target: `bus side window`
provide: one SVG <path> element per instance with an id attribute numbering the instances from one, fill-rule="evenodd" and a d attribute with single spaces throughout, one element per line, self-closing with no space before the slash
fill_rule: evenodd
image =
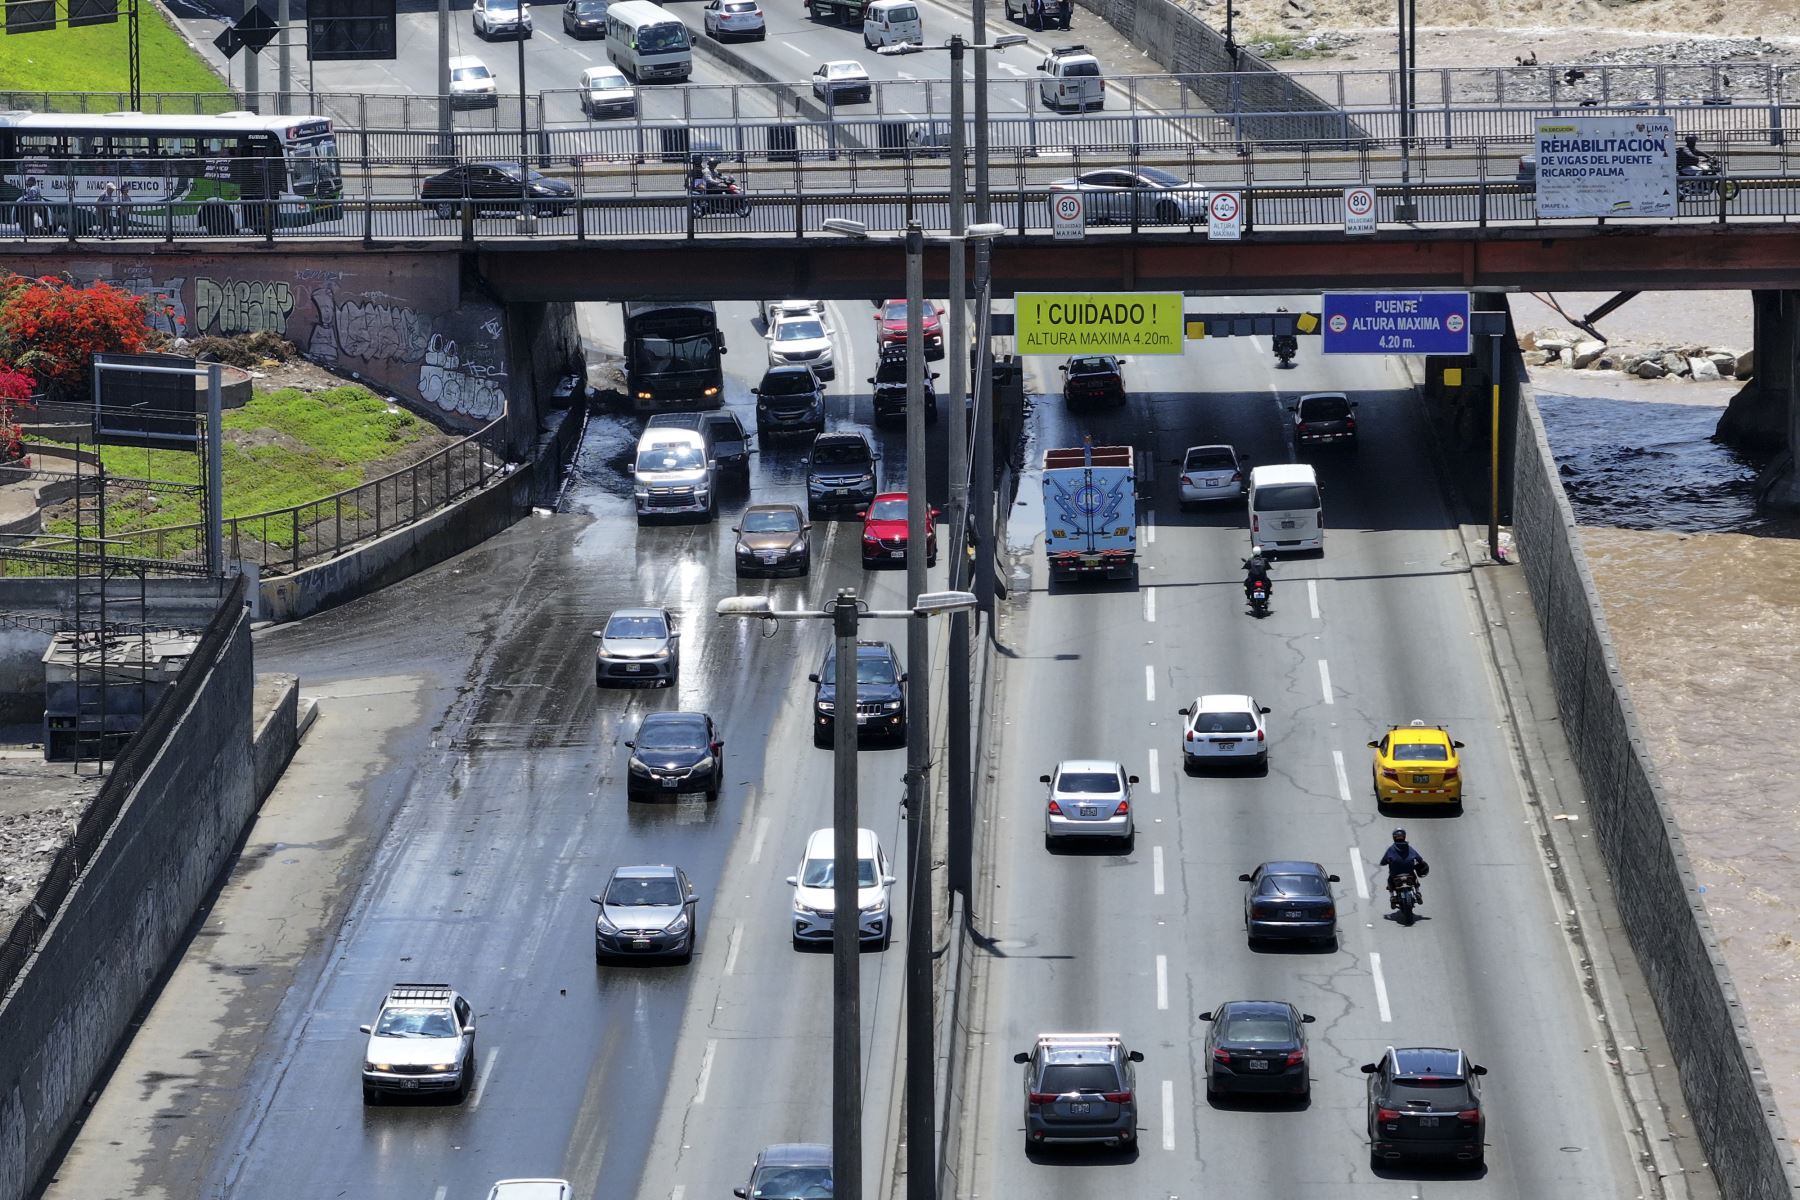
<path id="1" fill-rule="evenodd" d="M 22 158 L 60 158 L 64 156 L 64 140 L 61 134 L 45 133 L 19 132 L 16 139 L 17 155 Z"/>

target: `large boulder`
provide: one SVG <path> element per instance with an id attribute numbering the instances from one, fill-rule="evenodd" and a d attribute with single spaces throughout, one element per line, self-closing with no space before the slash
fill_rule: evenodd
<path id="1" fill-rule="evenodd" d="M 1671 351 L 1661 355 L 1659 361 L 1669 375 L 1684 376 L 1688 374 L 1690 369 L 1686 357 L 1678 353 Z"/>
<path id="2" fill-rule="evenodd" d="M 1584 369 L 1601 357 L 1607 351 L 1606 343 L 1596 340 L 1585 340 L 1575 344 L 1572 350 L 1571 365 L 1577 369 Z"/>
<path id="3" fill-rule="evenodd" d="M 1644 379 L 1655 379 L 1665 377 L 1668 373 L 1656 358 L 1645 358 L 1639 360 L 1633 365 L 1628 368 L 1631 374 Z"/>
<path id="4" fill-rule="evenodd" d="M 1696 357 L 1690 357 L 1688 361 L 1690 377 L 1697 381 L 1716 381 L 1721 378 L 1718 368 L 1710 358 Z"/>
<path id="5" fill-rule="evenodd" d="M 1742 380 L 1750 380 L 1754 375 L 1754 350 L 1748 350 L 1738 355 L 1733 367 L 1732 374 L 1735 379 Z"/>

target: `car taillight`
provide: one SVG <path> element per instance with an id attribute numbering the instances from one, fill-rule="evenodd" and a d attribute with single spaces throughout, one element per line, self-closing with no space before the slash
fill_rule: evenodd
<path id="1" fill-rule="evenodd" d="M 1386 768 L 1382 768 L 1381 773 L 1382 777 L 1397 782 L 1399 777 L 1398 769 Z"/>
<path id="2" fill-rule="evenodd" d="M 1180 483 L 1183 485 L 1191 486 L 1193 481 L 1187 474 L 1183 474 L 1180 478 Z"/>
<path id="3" fill-rule="evenodd" d="M 1056 1099 L 1056 1095 L 1051 1093 L 1044 1093 L 1032 1092 L 1028 1094 L 1028 1103 L 1035 1105 L 1039 1105 L 1051 1103 Z"/>
<path id="4" fill-rule="evenodd" d="M 1215 1049 L 1213 1052 L 1213 1058 L 1215 1062 L 1229 1064 L 1231 1060 L 1231 1056 L 1229 1052 L 1223 1049 Z"/>
<path id="5" fill-rule="evenodd" d="M 1345 427 L 1352 430 L 1355 428 L 1355 419 L 1352 417 L 1345 419 Z"/>
<path id="6" fill-rule="evenodd" d="M 1262 729 L 1258 729 L 1256 733 L 1256 740 L 1259 742 L 1265 741 L 1265 733 Z"/>
<path id="7" fill-rule="evenodd" d="M 1252 919 L 1271 919 L 1276 911 L 1273 905 L 1261 902 L 1253 902 L 1251 910 Z"/>
<path id="8" fill-rule="evenodd" d="M 1319 913 L 1322 919 L 1326 919 L 1335 920 L 1337 914 L 1334 906 L 1328 906 Z"/>
<path id="9" fill-rule="evenodd" d="M 1129 1091 L 1103 1093 L 1103 1099 L 1108 1102 L 1119 1104 L 1130 1103 L 1133 1098 L 1133 1093 Z"/>
<path id="10" fill-rule="evenodd" d="M 1260 518 L 1254 514 L 1252 514 L 1252 533 L 1254 534 L 1259 532 L 1260 528 Z"/>
<path id="11" fill-rule="evenodd" d="M 1242 478 L 1242 474 L 1238 471 L 1234 471 L 1230 478 L 1230 481 L 1235 482 L 1241 482 Z"/>
<path id="12" fill-rule="evenodd" d="M 1297 432 L 1302 433 L 1306 432 L 1308 428 L 1307 422 L 1303 421 L 1298 421 L 1296 427 Z"/>
<path id="13" fill-rule="evenodd" d="M 1397 1122 L 1400 1116 L 1400 1111 L 1386 1108 L 1378 1108 L 1376 1116 L 1377 1123 Z"/>
<path id="14" fill-rule="evenodd" d="M 1457 1119 L 1462 1122 L 1472 1124 L 1478 1122 L 1480 1117 L 1480 1113 L 1478 1109 L 1473 1109 L 1460 1110 L 1457 1114 Z"/>
<path id="15" fill-rule="evenodd" d="M 1062 815 L 1062 811 L 1058 803 L 1053 799 L 1048 802 L 1047 812 L 1051 815 Z"/>
<path id="16" fill-rule="evenodd" d="M 1116 807 L 1114 815 L 1116 816 L 1127 815 L 1129 812 L 1129 802 L 1121 800 Z"/>
<path id="17" fill-rule="evenodd" d="M 1300 1065 L 1304 1060 L 1304 1052 L 1296 1050 L 1288 1053 L 1284 1064 L 1289 1067 Z"/>
<path id="18" fill-rule="evenodd" d="M 1446 768 L 1443 774 L 1443 778 L 1447 781 L 1457 779 L 1459 775 L 1459 768 Z"/>

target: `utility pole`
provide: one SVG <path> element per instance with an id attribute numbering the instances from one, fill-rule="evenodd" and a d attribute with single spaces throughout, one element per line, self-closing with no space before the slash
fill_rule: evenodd
<path id="1" fill-rule="evenodd" d="M 290 0 L 278 0 L 277 23 L 279 27 L 278 56 L 278 73 L 279 83 L 278 112 L 284 116 L 292 113 L 291 99 L 292 83 L 290 42 L 292 34 Z"/>
<path id="2" fill-rule="evenodd" d="M 857 843 L 859 828 L 857 781 L 857 673 L 859 606 L 853 589 L 840 589 L 833 610 L 835 653 L 833 826 L 834 830 L 832 1114 L 834 1194 L 849 1200 L 862 1200 L 862 1105 L 860 1063 L 860 916 Z"/>
<path id="3" fill-rule="evenodd" d="M 985 53 L 977 53 L 974 65 L 974 100 L 975 206 L 977 223 L 991 222 L 988 123 L 988 95 L 989 81 L 987 57 Z M 971 14 L 974 40 L 977 44 L 986 43 L 986 0 L 971 0 Z"/>
<path id="4" fill-rule="evenodd" d="M 450 100 L 450 31 L 449 0 L 438 0 L 438 102 L 440 141 L 440 153 L 447 158 L 454 156 L 453 117 Z"/>
<path id="5" fill-rule="evenodd" d="M 260 112 L 258 93 L 260 88 L 259 55 L 253 52 L 247 52 L 244 57 L 246 62 L 244 87 L 246 95 L 245 106 L 249 111 Z M 259 0 L 244 0 L 243 12 L 246 16 L 257 8 Z"/>

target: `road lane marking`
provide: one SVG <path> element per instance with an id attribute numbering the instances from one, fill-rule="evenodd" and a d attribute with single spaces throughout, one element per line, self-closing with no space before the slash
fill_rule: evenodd
<path id="1" fill-rule="evenodd" d="M 1392 1020 L 1387 991 L 1382 973 L 1380 954 L 1372 952 L 1369 956 L 1380 1020 L 1388 1023 Z"/>
<path id="2" fill-rule="evenodd" d="M 446 1185 L 439 1185 L 434 1194 L 434 1200 L 446 1200 L 448 1190 Z"/>
<path id="3" fill-rule="evenodd" d="M 759 862 L 762 855 L 765 841 L 769 826 L 769 818 L 765 816 L 758 819 L 755 829 L 750 860 L 752 864 Z"/>
<path id="4" fill-rule="evenodd" d="M 743 928 L 742 921 L 735 923 L 728 944 L 728 950 L 724 968 L 724 975 L 733 975 L 740 947 Z"/>
<path id="5" fill-rule="evenodd" d="M 1022 69 L 1010 63 L 1002 62 L 993 64 L 999 69 L 1007 72 L 1013 75 L 1023 77 L 1025 73 Z"/>
<path id="6" fill-rule="evenodd" d="M 897 77 L 906 80 L 912 80 L 916 78 L 915 76 L 907 72 L 902 71 L 897 73 Z"/>
<path id="7" fill-rule="evenodd" d="M 1154 588 L 1144 588 L 1144 620 L 1149 623 L 1154 623 L 1156 619 L 1155 611 L 1156 607 L 1155 602 L 1156 593 Z"/>
<path id="8" fill-rule="evenodd" d="M 1009 102 L 1015 107 L 1019 109 L 1023 110 L 1027 107 L 1024 102 L 1016 98 L 1009 98 Z"/>
<path id="9" fill-rule="evenodd" d="M 799 55 L 810 60 L 815 57 L 807 51 L 789 42 L 783 41 L 781 45 Z"/>
<path id="10" fill-rule="evenodd" d="M 673 1186 L 670 1195 L 669 1200 L 684 1200 L 685 1196 L 685 1184 L 678 1184 Z"/>
<path id="11" fill-rule="evenodd" d="M 1152 794 L 1160 794 L 1159 752 L 1154 748 L 1149 748 L 1148 753 L 1148 771 L 1150 787 Z"/>
<path id="12" fill-rule="evenodd" d="M 1334 767 L 1340 798 L 1347 806 L 1351 801 L 1351 797 L 1344 759 L 1341 751 L 1333 750 L 1332 754 Z"/>
<path id="13" fill-rule="evenodd" d="M 1174 1107 L 1173 1084 L 1171 1080 L 1164 1080 L 1161 1085 L 1162 1101 L 1162 1141 L 1163 1149 L 1171 1151 L 1174 1149 Z"/>
<path id="14" fill-rule="evenodd" d="M 1153 879 L 1153 890 L 1155 895 L 1163 895 L 1165 891 L 1164 858 L 1162 846 L 1153 846 L 1152 855 Z"/>
<path id="15" fill-rule="evenodd" d="M 1370 899 L 1370 894 L 1368 881 L 1358 847 L 1352 846 L 1349 850 L 1349 858 L 1355 878 L 1355 882 L 1359 898 L 1366 900 Z"/>
<path id="16" fill-rule="evenodd" d="M 1319 671 L 1324 703 L 1330 705 L 1334 703 L 1332 688 L 1327 660 L 1321 659 L 1319 663 Z"/>
<path id="17" fill-rule="evenodd" d="M 1154 667 L 1146 663 L 1145 670 L 1145 676 L 1146 698 L 1148 702 L 1155 703 L 1156 697 Z"/>
<path id="18" fill-rule="evenodd" d="M 489 1049 L 483 1062 L 474 1093 L 467 1106 L 472 1109 L 479 1107 L 488 1090 L 499 1051 L 499 1046 L 494 1046 Z"/>
<path id="19" fill-rule="evenodd" d="M 1154 544 L 1156 536 L 1156 527 L 1153 511 L 1146 511 L 1142 524 L 1145 544 Z"/>
<path id="20" fill-rule="evenodd" d="M 1162 1010 L 1168 1009 L 1168 982 L 1167 959 L 1166 955 L 1156 955 L 1156 989 L 1157 1009 Z"/>
<path id="21" fill-rule="evenodd" d="M 1316 580 L 1310 579 L 1307 581 L 1310 615 L 1313 620 L 1320 619 L 1320 612 Z"/>
<path id="22" fill-rule="evenodd" d="M 573 47 L 569 47 L 570 51 L 587 63 L 592 63 L 596 60 L 582 51 Z"/>
<path id="23" fill-rule="evenodd" d="M 693 1105 L 704 1104 L 707 1092 L 718 1039 L 708 1039 L 703 1052 L 703 1057 L 696 1088 Z M 1385 998 L 1383 1004 L 1385 1011 Z"/>

